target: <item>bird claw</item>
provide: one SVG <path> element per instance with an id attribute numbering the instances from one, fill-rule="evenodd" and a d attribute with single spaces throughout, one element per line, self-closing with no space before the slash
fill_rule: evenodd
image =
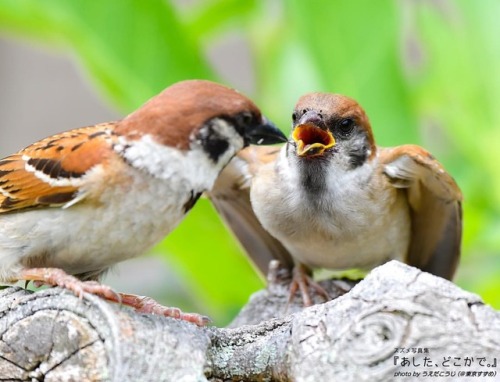
<path id="1" fill-rule="evenodd" d="M 304 306 L 307 307 L 313 305 L 311 296 L 310 291 L 311 288 L 315 290 L 317 294 L 324 298 L 326 302 L 329 301 L 330 297 L 328 293 L 322 286 L 312 279 L 308 272 L 308 270 L 303 264 L 299 264 L 294 267 L 293 272 L 292 281 L 290 285 L 289 293 L 289 297 L 287 307 L 292 301 L 296 292 L 300 291 Z"/>
<path id="2" fill-rule="evenodd" d="M 287 267 L 282 266 L 279 260 L 274 259 L 269 262 L 267 277 L 267 285 L 270 286 L 289 284 L 292 275 L 291 273 L 292 269 Z"/>
<path id="3" fill-rule="evenodd" d="M 112 288 L 106 285 L 101 284 L 96 281 L 82 281 L 84 291 L 91 294 L 97 295 L 107 300 L 116 302 L 121 305 L 121 297 L 120 293 L 115 292 Z"/>
<path id="4" fill-rule="evenodd" d="M 205 326 L 211 323 L 211 319 L 206 316 L 194 313 L 183 313 L 180 309 L 173 307 L 166 307 L 160 304 L 150 297 L 127 294 L 121 293 L 121 302 L 126 305 L 133 307 L 137 312 L 141 313 L 161 315 L 167 317 L 178 319 L 196 324 L 198 326 Z"/>
<path id="5" fill-rule="evenodd" d="M 26 282 L 33 281 L 35 288 L 44 285 L 59 286 L 72 292 L 82 300 L 84 292 L 100 296 L 106 299 L 119 302 L 120 297 L 118 293 L 114 292 L 109 286 L 103 285 L 95 281 L 82 281 L 75 277 L 66 273 L 62 269 L 54 268 L 33 268 L 22 271 L 20 279 L 26 280 Z"/>
<path id="6" fill-rule="evenodd" d="M 69 290 L 81 299 L 84 293 L 88 293 L 99 296 L 109 301 L 127 305 L 133 307 L 138 313 L 144 313 L 161 315 L 178 319 L 193 323 L 199 326 L 207 326 L 211 321 L 208 317 L 193 313 L 184 313 L 180 309 L 163 306 L 150 297 L 118 293 L 108 286 L 99 283 L 95 281 L 82 281 L 58 268 L 32 268 L 24 270 L 19 278 L 28 281 L 32 281 L 37 285 L 41 285 L 46 284 L 54 286 L 58 286 Z"/>

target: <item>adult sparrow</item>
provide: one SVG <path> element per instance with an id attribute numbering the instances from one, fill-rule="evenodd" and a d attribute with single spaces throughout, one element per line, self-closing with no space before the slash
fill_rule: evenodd
<path id="1" fill-rule="evenodd" d="M 172 85 L 122 120 L 75 129 L 43 139 L 12 155 L 0 160 L 0 282 L 11 283 L 20 280 L 34 280 L 40 283 L 62 286 L 81 296 L 85 292 L 98 294 L 110 300 L 123 302 L 143 312 L 151 312 L 178 317 L 203 325 L 206 319 L 198 315 L 181 313 L 178 309 L 161 307 L 151 299 L 125 294 L 118 295 L 96 281 L 114 264 L 140 255 L 171 232 L 192 207 L 203 192 L 211 188 L 219 173 L 235 154 L 250 143 L 267 144 L 286 141 L 286 137 L 262 116 L 255 104 L 237 91 L 209 81 L 189 80 Z"/>

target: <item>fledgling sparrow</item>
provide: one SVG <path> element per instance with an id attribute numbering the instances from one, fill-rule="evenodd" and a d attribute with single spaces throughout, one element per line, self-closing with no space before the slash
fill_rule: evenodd
<path id="1" fill-rule="evenodd" d="M 123 302 L 143 312 L 151 312 L 179 317 L 198 324 L 205 324 L 204 318 L 195 314 L 181 313 L 178 309 L 162 307 L 151 299 L 125 294 L 118 295 L 109 288 L 96 282 L 115 263 L 141 255 L 176 227 L 204 191 L 210 189 L 220 172 L 235 154 L 250 143 L 269 144 L 286 141 L 286 137 L 262 116 L 255 104 L 237 91 L 209 81 L 189 80 L 172 85 L 122 120 L 72 130 L 46 138 L 0 161 L 0 282 L 7 283 L 28 280 L 65 287 L 80 295 L 85 292 L 98 294 L 110 300 Z"/>
<path id="2" fill-rule="evenodd" d="M 370 123 L 363 109 L 352 99 L 338 94 L 310 93 L 300 98 L 293 111 L 293 128 L 290 141 L 280 149 L 265 147 L 251 147 L 242 151 L 221 174 L 210 194 L 211 199 L 258 267 L 265 273 L 270 259 L 278 259 L 287 266 L 295 264 L 292 291 L 299 289 L 306 305 L 311 303 L 308 286 L 318 287 L 308 275 L 311 268 L 342 270 L 354 268 L 368 270 L 389 260 L 396 259 L 448 279 L 452 278 L 459 260 L 462 225 L 461 205 L 462 195 L 454 180 L 429 152 L 418 146 L 407 145 L 391 148 L 376 147 Z"/>

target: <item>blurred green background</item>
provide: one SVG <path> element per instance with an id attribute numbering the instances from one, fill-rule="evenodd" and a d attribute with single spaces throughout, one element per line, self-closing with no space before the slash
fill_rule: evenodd
<path id="1" fill-rule="evenodd" d="M 285 130 L 289 129 L 292 108 L 299 95 L 311 91 L 327 91 L 347 94 L 361 102 L 370 117 L 379 145 L 421 144 L 432 152 L 454 176 L 464 193 L 464 227 L 463 254 L 456 282 L 464 288 L 479 294 L 492 305 L 500 309 L 500 179 L 499 175 L 500 159 L 500 106 L 500 2 L 496 0 L 406 0 L 377 2 L 370 0 L 207 0 L 203 1 L 127 0 L 76 1 L 60 0 L 3 0 L 0 4 L 0 33 L 5 38 L 21 39 L 72 56 L 105 100 L 115 107 L 118 115 L 125 115 L 172 83 L 189 78 L 206 78 L 237 87 L 253 98 L 267 116 Z M 166 276 L 161 288 L 170 289 L 167 303 L 208 314 L 219 324 L 227 323 L 254 290 L 261 288 L 263 284 L 206 200 L 202 200 L 178 229 L 155 249 L 174 271 Z M 149 279 L 137 270 L 130 278 Z"/>

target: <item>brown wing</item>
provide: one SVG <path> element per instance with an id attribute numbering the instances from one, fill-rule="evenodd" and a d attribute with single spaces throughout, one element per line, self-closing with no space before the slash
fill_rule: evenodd
<path id="1" fill-rule="evenodd" d="M 83 196 L 78 194 L 79 187 L 86 172 L 94 166 L 106 160 L 112 149 L 112 132 L 113 124 L 103 124 L 95 126 L 80 128 L 46 138 L 31 145 L 17 153 L 0 160 L 0 214 L 23 209 L 45 206 L 61 206 Z"/>
<path id="2" fill-rule="evenodd" d="M 410 245 L 407 257 L 407 263 L 423 270 L 448 279 L 452 278 L 459 261 L 462 229 L 462 212 L 461 208 L 462 194 L 452 177 L 446 172 L 442 166 L 430 153 L 418 146 L 406 145 L 394 148 L 382 149 L 380 153 L 380 161 L 385 164 L 384 171 L 390 181 L 395 187 L 406 189 L 408 201 L 410 208 L 412 229 Z"/>
<path id="3" fill-rule="evenodd" d="M 259 166 L 274 160 L 280 148 L 264 146 L 250 146 L 238 154 L 226 167 L 219 176 L 208 196 L 228 227 L 232 230 L 252 261 L 263 275 L 267 274 L 269 262 L 274 259 L 279 260 L 282 266 L 292 268 L 293 261 L 290 255 L 280 242 L 270 235 L 262 226 L 258 220 L 252 208 L 250 200 L 250 187 L 252 178 L 258 170 Z"/>

